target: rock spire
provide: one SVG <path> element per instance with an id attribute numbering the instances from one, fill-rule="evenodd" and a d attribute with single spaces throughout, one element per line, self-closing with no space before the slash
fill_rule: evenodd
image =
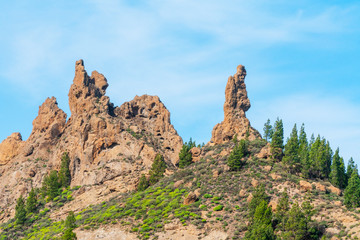
<path id="1" fill-rule="evenodd" d="M 246 116 L 245 112 L 249 110 L 250 106 L 250 101 L 247 95 L 246 86 L 244 81 L 246 76 L 246 71 L 244 65 L 240 65 L 237 67 L 237 71 L 233 76 L 229 76 L 225 91 L 224 116 L 224 120 L 219 124 L 215 125 L 212 134 L 211 142 L 216 144 L 220 144 L 228 141 L 234 138 L 235 134 L 238 139 L 243 139 L 248 135 L 249 140 L 253 140 L 261 137 L 258 131 L 251 127 L 250 123 Z"/>

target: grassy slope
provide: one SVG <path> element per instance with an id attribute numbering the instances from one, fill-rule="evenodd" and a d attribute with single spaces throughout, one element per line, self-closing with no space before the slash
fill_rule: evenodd
<path id="1" fill-rule="evenodd" d="M 253 155 L 259 151 L 265 143 L 261 141 L 251 142 L 250 148 L 252 155 L 247 159 L 246 164 L 240 172 L 229 172 L 226 163 L 227 155 L 233 147 L 233 143 L 203 148 L 203 159 L 183 170 L 179 170 L 172 175 L 164 178 L 158 183 L 143 192 L 123 194 L 107 202 L 97 205 L 88 207 L 76 215 L 78 228 L 95 229 L 107 224 L 121 223 L 125 228 L 137 234 L 142 239 L 153 238 L 159 232 L 164 231 L 165 225 L 176 221 L 185 226 L 191 224 L 195 225 L 202 233 L 199 238 L 205 236 L 209 229 L 218 229 L 227 233 L 233 239 L 238 239 L 244 236 L 247 229 L 247 200 L 256 184 L 264 184 L 267 192 L 271 197 L 272 202 L 276 202 L 285 187 L 289 193 L 292 202 L 300 202 L 305 198 L 305 194 L 298 189 L 299 181 L 303 180 L 299 176 L 288 174 L 280 163 L 273 163 L 267 160 L 255 158 Z M 310 194 L 317 212 L 316 218 L 323 225 L 333 230 L 327 233 L 328 237 L 332 235 L 354 237 L 359 226 L 355 221 L 359 219 L 359 213 L 347 211 L 341 204 L 344 198 L 327 192 L 319 192 L 314 187 Z M 50 212 L 44 212 L 32 223 L 28 223 L 27 227 L 22 228 L 12 223 L 3 225 L 0 239 L 13 239 L 17 238 L 32 239 L 55 239 L 59 237 L 64 226 L 62 221 L 54 222 L 49 218 Z M 199 201 L 189 205 L 185 206 L 183 202 L 188 193 L 197 190 L 201 193 Z M 342 223 L 344 217 L 348 217 L 350 223 L 346 226 Z M 178 188 L 174 188 L 174 182 L 184 181 Z M 338 218 L 331 213 L 338 213 Z M 325 185 L 330 185 L 326 182 L 321 183 Z"/>

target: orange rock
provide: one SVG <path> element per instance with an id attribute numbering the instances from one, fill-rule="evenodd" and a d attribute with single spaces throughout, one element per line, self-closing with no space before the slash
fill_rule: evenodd
<path id="1" fill-rule="evenodd" d="M 270 176 L 273 180 L 278 180 L 283 178 L 281 176 L 274 173 L 271 173 Z"/>
<path id="2" fill-rule="evenodd" d="M 270 143 L 266 143 L 268 144 L 262 148 L 259 153 L 255 155 L 257 158 L 262 159 L 269 159 L 271 156 L 271 152 Z"/>
<path id="3" fill-rule="evenodd" d="M 192 155 L 192 162 L 196 162 L 200 161 L 200 159 L 201 149 L 197 147 L 193 147 L 190 151 L 190 152 Z"/>
<path id="4" fill-rule="evenodd" d="M 239 195 L 240 197 L 244 197 L 246 194 L 246 192 L 243 188 L 241 191 L 240 189 Z"/>
<path id="5" fill-rule="evenodd" d="M 22 144 L 22 137 L 20 133 L 13 133 L 0 144 L 0 165 L 4 165 L 6 164 L 19 153 L 21 144 Z"/>
<path id="6" fill-rule="evenodd" d="M 255 179 L 253 178 L 251 182 L 251 184 L 253 187 L 257 187 L 259 184 L 259 182 Z"/>
<path id="7" fill-rule="evenodd" d="M 226 142 L 234 138 L 235 134 L 237 137 L 237 139 L 244 139 L 248 133 L 249 140 L 253 140 L 261 137 L 258 131 L 251 127 L 249 120 L 246 117 L 245 113 L 250 107 L 250 103 L 249 99 L 247 95 L 246 87 L 244 81 L 246 75 L 246 71 L 244 66 L 240 65 L 237 67 L 237 71 L 234 76 L 230 76 L 227 83 L 225 91 L 224 116 L 224 120 L 213 128 L 211 142 L 216 144 L 220 144 Z"/>
<path id="8" fill-rule="evenodd" d="M 196 194 L 192 192 L 190 192 L 187 197 L 186 197 L 184 201 L 184 205 L 188 205 L 197 201 L 198 198 Z"/>
<path id="9" fill-rule="evenodd" d="M 315 186 L 318 191 L 326 192 L 326 187 L 320 183 L 314 183 Z"/>
<path id="10" fill-rule="evenodd" d="M 277 208 L 277 204 L 278 205 L 276 201 L 275 200 L 271 200 L 268 205 L 270 207 L 271 207 L 273 212 L 275 212 Z"/>
<path id="11" fill-rule="evenodd" d="M 300 189 L 300 190 L 305 191 L 310 191 L 312 190 L 312 186 L 309 182 L 302 180 L 301 179 L 299 183 Z"/>
<path id="12" fill-rule="evenodd" d="M 253 197 L 252 193 L 250 193 L 247 199 L 247 202 L 250 203 L 253 198 Z"/>
<path id="13" fill-rule="evenodd" d="M 331 185 L 332 186 L 328 187 L 328 190 L 334 194 L 338 195 L 339 196 L 340 196 L 342 192 L 341 191 L 340 189 L 335 187 Z"/>

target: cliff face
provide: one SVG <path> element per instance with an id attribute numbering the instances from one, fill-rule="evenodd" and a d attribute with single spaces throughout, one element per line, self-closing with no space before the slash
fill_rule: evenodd
<path id="1" fill-rule="evenodd" d="M 252 128 L 249 121 L 246 117 L 245 112 L 249 110 L 250 106 L 250 101 L 247 95 L 246 86 L 244 81 L 246 76 L 246 71 L 244 66 L 240 65 L 237 67 L 237 71 L 233 76 L 229 76 L 225 91 L 224 116 L 224 120 L 219 124 L 215 125 L 212 134 L 211 142 L 216 144 L 220 144 L 228 141 L 234 138 L 235 134 L 238 139 L 243 139 L 248 135 L 249 140 L 253 140 L 257 138 L 261 138 L 260 134 L 256 129 Z"/>
<path id="2" fill-rule="evenodd" d="M 89 76 L 85 70 L 83 60 L 78 60 L 75 66 L 75 77 L 69 92 L 69 104 L 72 116 L 67 120 L 67 115 L 58 107 L 55 97 L 49 98 L 40 106 L 38 115 L 33 122 L 33 129 L 31 135 L 26 141 L 22 141 L 20 133 L 14 133 L 0 144 L 0 181 L 2 185 L 0 189 L 0 208 L 5 210 L 0 216 L 0 221 L 7 219 L 14 214 L 13 209 L 14 202 L 21 194 L 25 194 L 33 187 L 40 187 L 43 178 L 51 169 L 59 169 L 62 152 L 68 152 L 71 160 L 70 164 L 72 179 L 71 186 L 82 186 L 87 185 L 87 191 L 96 188 L 98 194 L 103 195 L 116 192 L 124 192 L 134 189 L 141 174 L 148 172 L 157 153 L 161 153 L 171 169 L 178 160 L 178 154 L 182 146 L 182 139 L 177 133 L 170 121 L 170 113 L 157 96 L 136 96 L 132 101 L 124 103 L 121 107 L 115 107 L 105 95 L 108 86 L 107 79 L 101 74 L 95 71 Z"/>

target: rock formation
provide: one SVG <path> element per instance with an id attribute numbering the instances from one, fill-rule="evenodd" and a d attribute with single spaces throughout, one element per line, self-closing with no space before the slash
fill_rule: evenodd
<path id="1" fill-rule="evenodd" d="M 174 164 L 178 161 L 178 155 L 182 145 L 182 139 L 177 133 L 170 121 L 170 113 L 157 96 L 136 96 L 132 101 L 124 103 L 121 107 L 114 107 L 106 93 L 108 85 L 107 79 L 101 74 L 95 71 L 89 76 L 85 70 L 83 60 L 78 60 L 75 65 L 75 76 L 68 95 L 71 115 L 68 121 L 66 114 L 58 107 L 55 97 L 49 98 L 39 107 L 38 115 L 33 122 L 32 132 L 27 140 L 23 142 L 20 133 L 14 133 L 0 144 L 0 181 L 3 185 L 0 189 L 0 209 L 9 209 L 0 214 L 0 219 L 5 220 L 14 215 L 13 206 L 20 194 L 25 194 L 30 191 L 31 187 L 40 187 L 44 176 L 52 169 L 59 170 L 61 156 L 64 152 L 68 152 L 71 160 L 70 164 L 72 180 L 71 186 L 86 185 L 89 191 L 96 190 L 95 196 L 101 197 L 109 193 L 124 192 L 134 189 L 141 174 L 148 172 L 157 153 L 162 154 L 169 168 L 174 168 Z"/>
<path id="2" fill-rule="evenodd" d="M 0 144 L 0 165 L 2 165 L 6 164 L 14 157 L 18 154 L 20 146 L 21 146 L 22 142 L 22 137 L 20 133 L 14 133 L 12 134 Z"/>
<path id="3" fill-rule="evenodd" d="M 220 144 L 228 141 L 234 138 L 235 134 L 238 139 L 243 139 L 248 135 L 248 140 L 253 140 L 261 137 L 257 130 L 251 127 L 249 120 L 246 117 L 245 113 L 250 107 L 250 103 L 249 99 L 247 95 L 246 86 L 244 80 L 246 75 L 246 71 L 244 66 L 240 65 L 237 67 L 237 71 L 234 76 L 229 76 L 225 91 L 224 116 L 224 120 L 219 124 L 215 125 L 212 134 L 211 142 L 216 144 Z"/>

